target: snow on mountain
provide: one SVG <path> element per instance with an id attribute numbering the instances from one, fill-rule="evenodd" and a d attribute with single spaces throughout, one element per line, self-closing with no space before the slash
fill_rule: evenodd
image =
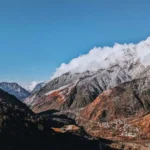
<path id="1" fill-rule="evenodd" d="M 0 89 L 1 89 L 7 92 L 12 95 L 13 95 L 19 99 L 20 100 L 22 100 L 28 97 L 29 95 L 30 97 L 30 93 L 23 88 L 19 85 L 16 83 L 10 83 L 4 82 L 0 82 Z"/>
<path id="2" fill-rule="evenodd" d="M 138 66 L 138 64 L 132 64 L 128 63 L 131 61 L 132 57 L 128 57 L 131 55 L 126 54 L 126 58 L 131 58 L 129 60 L 124 62 L 124 66 L 123 68 L 118 65 L 113 65 L 109 68 L 105 69 L 100 69 L 97 71 L 88 71 L 81 73 L 73 73 L 69 72 L 62 75 L 52 80 L 48 83 L 40 90 L 36 93 L 27 98 L 24 102 L 28 105 L 32 107 L 33 112 L 38 112 L 45 111 L 50 109 L 65 110 L 69 108 L 74 109 L 83 107 L 90 103 L 101 93 L 105 90 L 127 81 L 131 81 L 131 76 L 129 75 L 129 71 L 132 65 Z"/>

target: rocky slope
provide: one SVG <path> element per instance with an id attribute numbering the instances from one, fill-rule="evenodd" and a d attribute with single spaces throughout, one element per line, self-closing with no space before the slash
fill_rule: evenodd
<path id="1" fill-rule="evenodd" d="M 90 133 L 96 136 L 108 138 L 121 138 L 119 139 L 128 138 L 150 138 L 149 129 L 150 121 L 148 121 L 150 114 L 150 79 L 148 78 L 141 78 L 143 79 L 138 79 L 128 82 L 122 84 L 114 88 L 105 91 L 101 94 L 90 104 L 83 109 L 80 113 L 77 120 L 79 124 L 81 123 L 86 129 Z"/>
<path id="2" fill-rule="evenodd" d="M 28 97 L 29 95 L 30 97 L 30 93 L 23 88 L 19 85 L 16 83 L 1 82 L 0 85 L 0 89 L 1 89 L 9 93 L 10 94 L 14 95 L 15 96 L 20 100 L 22 100 Z"/>

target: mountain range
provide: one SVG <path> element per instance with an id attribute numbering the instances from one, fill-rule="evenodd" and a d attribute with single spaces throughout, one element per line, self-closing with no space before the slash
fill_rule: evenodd
<path id="1" fill-rule="evenodd" d="M 86 66 L 86 70 L 78 67 L 73 70 L 68 70 L 66 69 L 68 65 L 64 65 L 66 72 L 63 72 L 60 67 L 49 82 L 40 83 L 30 87 L 28 91 L 22 88 L 17 83 L 0 83 L 1 87 L 4 91 L 1 90 L 0 97 L 2 103 L 7 109 L 14 108 L 6 114 L 12 118 L 11 125 L 14 119 L 15 123 L 20 129 L 14 139 L 22 138 L 27 143 L 26 150 L 30 144 L 35 148 L 34 146 L 37 140 L 37 149 L 39 148 L 47 150 L 49 148 L 58 149 L 89 149 L 100 150 L 115 149 L 133 150 L 137 149 L 146 150 L 150 149 L 149 138 L 150 140 L 150 65 L 149 61 L 150 51 L 150 37 L 148 39 L 137 44 L 127 44 L 121 45 L 117 44 L 112 48 L 104 48 L 100 50 L 100 56 L 104 54 L 104 50 L 109 51 L 109 54 L 104 56 L 102 60 L 91 63 Z M 21 117 L 22 113 L 24 117 L 23 117 L 22 121 L 25 126 L 20 125 L 17 117 Z M 15 137 L 10 135 L 9 146 L 15 147 L 10 141 Z M 25 130 L 27 137 L 19 136 L 21 135 L 20 131 L 25 132 L 22 130 Z M 12 129 L 9 123 L 7 129 Z M 14 128 L 12 135 L 16 135 Z M 32 137 L 36 139 L 32 143 Z M 92 65 L 94 68 L 89 69 Z M 12 111 L 15 115 L 11 115 Z M 26 125 L 27 129 L 23 129 Z M 4 133 L 8 136 L 8 132 Z M 40 142 L 41 136 L 43 140 Z M 50 138 L 52 142 L 48 142 Z M 44 143 L 45 147 L 41 147 Z M 4 107 L 2 112 L 5 112 Z M 18 101 L 19 98 L 22 102 Z M 72 148 L 71 145 L 75 145 Z"/>
<path id="2" fill-rule="evenodd" d="M 114 59 L 113 61 L 111 55 L 105 58 L 103 63 L 110 64 L 96 70 L 89 70 L 81 72 L 71 71 L 54 78 L 50 81 L 41 89 L 24 100 L 24 103 L 28 105 L 35 113 L 39 113 L 44 112 L 51 110 L 56 110 L 60 112 L 55 114 L 63 114 L 75 120 L 78 125 L 83 127 L 86 131 L 88 133 L 94 137 L 100 138 L 104 138 L 110 140 L 119 140 L 127 139 L 132 141 L 140 139 L 142 144 L 144 139 L 148 139 L 150 136 L 149 131 L 150 103 L 149 98 L 150 84 L 150 66 L 148 62 L 150 45 L 150 37 L 145 41 L 143 41 L 136 45 L 127 45 L 123 46 L 123 49 L 119 49 L 120 52 L 116 51 L 117 54 L 113 53 Z M 143 49 L 143 54 L 140 55 L 141 46 Z M 119 58 L 115 57 L 119 55 Z"/>
<path id="3" fill-rule="evenodd" d="M 146 74 L 141 74 L 146 71 L 148 72 L 149 68 L 143 65 L 139 58 L 136 55 L 135 51 L 130 50 L 127 48 L 128 49 L 124 49 L 120 52 L 122 53 L 122 58 L 118 64 L 117 60 L 116 62 L 109 65 L 108 68 L 103 69 L 99 69 L 96 71 L 87 71 L 80 73 L 76 73 L 68 72 L 60 76 L 53 79 L 44 87 L 37 92 L 33 94 L 24 101 L 25 103 L 31 107 L 33 111 L 38 112 L 45 111 L 51 109 L 61 110 L 72 109 L 82 108 L 89 104 L 101 93 L 106 90 L 114 87 L 120 84 L 128 81 L 132 81 L 133 79 L 140 78 L 146 76 Z M 108 58 L 105 59 L 105 62 L 107 65 L 110 60 L 109 56 Z"/>
<path id="4" fill-rule="evenodd" d="M 46 83 L 44 82 L 33 84 L 35 85 L 31 87 L 30 85 L 30 87 L 26 89 L 19 85 L 20 84 L 14 83 L 4 82 L 0 82 L 0 89 L 1 89 L 9 93 L 10 94 L 14 95 L 15 97 L 22 101 L 26 98 L 30 96 L 32 94 L 36 92 L 41 89 L 45 84 L 46 86 Z"/>

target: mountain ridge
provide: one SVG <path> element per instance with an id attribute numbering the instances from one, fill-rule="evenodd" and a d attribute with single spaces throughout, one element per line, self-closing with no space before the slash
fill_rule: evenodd
<path id="1" fill-rule="evenodd" d="M 7 82 L 0 82 L 0 89 L 1 89 L 9 93 L 10 94 L 14 95 L 15 96 L 20 100 L 22 100 L 28 97 L 29 95 L 30 97 L 30 93 L 18 84 L 14 82 L 11 83 Z"/>

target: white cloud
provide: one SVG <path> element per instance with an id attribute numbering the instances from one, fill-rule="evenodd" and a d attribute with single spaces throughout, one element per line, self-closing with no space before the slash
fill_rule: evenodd
<path id="1" fill-rule="evenodd" d="M 68 64 L 62 63 L 59 68 L 56 69 L 56 71 L 51 78 L 52 79 L 61 75 L 67 72 L 83 72 L 87 70 L 94 71 L 98 70 L 99 69 L 108 67 L 113 64 L 119 63 L 120 64 L 126 59 L 124 55 L 124 50 L 128 50 L 132 53 L 130 54 L 134 54 L 136 58 L 140 58 L 143 63 L 147 65 L 149 65 L 150 63 L 150 37 L 143 41 L 142 41 L 137 44 L 132 44 L 134 43 L 128 44 L 120 44 L 116 43 L 113 47 L 94 47 L 94 48 L 90 50 L 88 54 L 85 54 L 71 60 Z"/>
<path id="2" fill-rule="evenodd" d="M 30 83 L 29 84 L 26 88 L 30 93 L 34 88 L 35 88 L 38 83 L 39 83 L 41 82 L 33 81 Z"/>

